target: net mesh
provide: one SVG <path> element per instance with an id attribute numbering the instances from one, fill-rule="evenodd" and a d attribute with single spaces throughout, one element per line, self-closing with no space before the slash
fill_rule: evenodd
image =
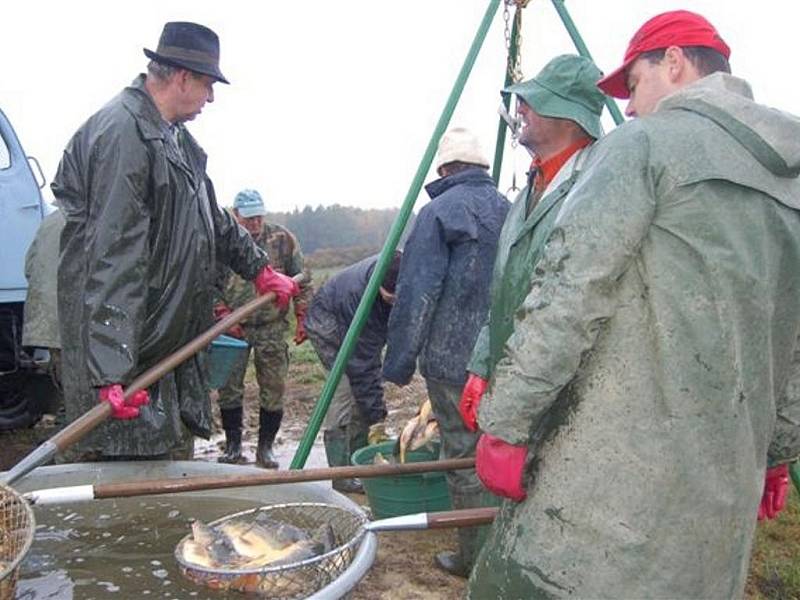
<path id="1" fill-rule="evenodd" d="M 221 518 L 208 525 L 213 527 L 233 519 L 252 519 L 260 512 L 268 514 L 270 518 L 287 523 L 311 533 L 326 523 L 331 526 L 336 546 L 327 553 L 304 560 L 279 566 L 254 569 L 206 569 L 183 559 L 182 546 L 191 536 L 184 537 L 176 547 L 175 555 L 184 576 L 197 584 L 220 590 L 234 590 L 257 594 L 283 600 L 293 600 L 309 596 L 332 582 L 344 572 L 353 560 L 365 531 L 366 516 L 362 513 L 337 506 L 321 503 L 289 503 L 262 507 L 241 512 Z"/>
<path id="2" fill-rule="evenodd" d="M 33 540 L 35 525 L 33 512 L 27 501 L 10 487 L 0 484 L 0 600 L 9 600 L 14 599 L 19 567 Z"/>

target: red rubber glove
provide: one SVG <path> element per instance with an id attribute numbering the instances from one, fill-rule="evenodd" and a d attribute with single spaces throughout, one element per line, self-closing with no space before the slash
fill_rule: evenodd
<path id="1" fill-rule="evenodd" d="M 488 381 L 472 373 L 470 373 L 463 389 L 462 395 L 460 400 L 459 409 L 462 419 L 467 429 L 472 432 L 476 432 L 478 428 L 477 423 L 477 412 L 480 401 L 488 386 Z"/>
<path id="2" fill-rule="evenodd" d="M 232 312 L 230 308 L 224 303 L 218 303 L 213 309 L 214 320 L 219 321 L 230 315 Z M 242 339 L 245 337 L 245 333 L 240 323 L 236 323 L 226 331 L 227 334 L 235 338 Z"/>
<path id="3" fill-rule="evenodd" d="M 304 324 L 306 313 L 306 309 L 303 307 L 299 307 L 295 306 L 296 325 L 296 329 L 294 337 L 294 342 L 296 345 L 300 345 L 308 339 Z"/>
<path id="4" fill-rule="evenodd" d="M 527 495 L 522 482 L 522 478 L 528 450 L 527 446 L 520 446 L 509 444 L 501 439 L 485 433 L 479 439 L 476 451 L 476 470 L 479 478 L 487 489 L 496 495 L 508 498 L 518 502 L 524 500 Z"/>
<path id="5" fill-rule="evenodd" d="M 295 296 L 299 293 L 299 285 L 292 278 L 273 270 L 268 264 L 259 272 L 254 281 L 254 285 L 258 294 L 263 295 L 272 292 L 276 294 L 276 305 L 282 310 L 287 308 L 291 298 Z"/>
<path id="6" fill-rule="evenodd" d="M 149 404 L 149 393 L 145 390 L 141 390 L 137 392 L 129 399 L 125 401 L 123 390 L 121 384 L 113 384 L 100 388 L 98 397 L 101 402 L 108 402 L 112 407 L 112 418 L 124 420 L 136 419 L 140 414 L 139 407 Z"/>
<path id="7" fill-rule="evenodd" d="M 758 520 L 772 519 L 778 516 L 785 506 L 788 493 L 789 480 L 788 465 L 783 464 L 766 470 L 764 489 L 758 512 Z"/>

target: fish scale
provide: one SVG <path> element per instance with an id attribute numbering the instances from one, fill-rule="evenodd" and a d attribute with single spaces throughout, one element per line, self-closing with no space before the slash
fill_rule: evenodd
<path id="1" fill-rule="evenodd" d="M 426 399 L 415 416 L 405 425 L 401 433 L 398 441 L 399 449 L 400 463 L 405 463 L 405 458 L 406 452 L 415 450 L 430 442 L 438 433 L 438 424 L 433 413 L 432 407 L 430 399 Z"/>
<path id="2" fill-rule="evenodd" d="M 223 523 L 216 527 L 209 527 L 196 520 L 192 526 L 193 539 L 186 540 L 181 549 L 184 559 L 201 567 L 214 568 L 247 569 L 282 564 L 304 560 L 325 552 L 332 548 L 335 540 L 329 525 L 323 525 L 311 535 L 297 527 L 270 518 L 257 518 L 252 522 L 234 520 Z"/>

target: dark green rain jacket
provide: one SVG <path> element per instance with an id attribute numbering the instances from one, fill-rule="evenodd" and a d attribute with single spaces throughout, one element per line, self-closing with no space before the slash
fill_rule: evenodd
<path id="1" fill-rule="evenodd" d="M 795 459 L 800 451 L 800 125 L 798 118 L 754 103 L 748 84 L 729 75 L 715 73 L 662 100 L 654 114 L 624 124 L 596 144 L 580 178 L 562 206 L 487 393 L 479 409 L 480 428 L 511 443 L 529 445 L 526 501 L 504 503 L 469 581 L 471 598 L 735 598 L 743 595 L 766 466 Z"/>
<path id="2" fill-rule="evenodd" d="M 562 203 L 577 179 L 590 150 L 590 146 L 575 153 L 562 167 L 550 183 L 530 215 L 526 216 L 530 185 L 526 186 L 519 194 L 508 214 L 501 232 L 492 277 L 490 307 L 486 325 L 480 330 L 467 370 L 487 380 L 502 356 L 505 343 L 513 331 L 514 314 L 529 292 L 532 274 Z"/>
<path id="3" fill-rule="evenodd" d="M 207 156 L 182 125 L 170 131 L 145 89 L 143 74 L 85 123 L 68 144 L 51 188 L 67 216 L 62 235 L 58 287 L 67 418 L 71 421 L 97 404 L 98 387 L 116 383 L 129 384 L 135 377 L 211 326 L 213 282 L 216 258 L 251 280 L 268 259 L 230 215 L 219 208 L 205 170 Z M 188 361 L 150 388 L 151 402 L 134 421 L 107 421 L 85 440 L 80 449 L 110 455 L 152 456 L 168 452 L 185 442 L 184 426 L 198 436 L 210 435 L 211 412 L 201 355 Z"/>

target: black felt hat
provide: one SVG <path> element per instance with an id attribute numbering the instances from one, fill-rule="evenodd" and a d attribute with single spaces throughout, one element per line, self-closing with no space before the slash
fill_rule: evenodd
<path id="1" fill-rule="evenodd" d="M 197 73 L 207 75 L 223 83 L 229 83 L 219 69 L 219 38 L 211 29 L 195 23 L 187 22 L 169 22 L 164 26 L 156 52 L 144 48 L 144 52 L 147 57 L 158 62 L 190 70 Z"/>

